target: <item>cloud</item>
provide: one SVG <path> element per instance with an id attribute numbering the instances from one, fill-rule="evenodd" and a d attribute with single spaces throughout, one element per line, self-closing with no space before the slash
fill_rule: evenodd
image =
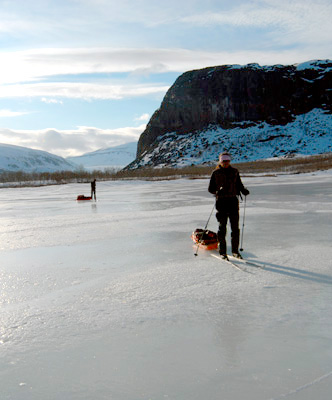
<path id="1" fill-rule="evenodd" d="M 55 129 L 33 130 L 24 130 L 0 129 L 0 143 L 15 145 L 42 150 L 64 157 L 75 156 L 101 149 L 121 145 L 130 142 L 138 141 L 140 135 L 144 130 L 147 125 L 143 124 L 138 127 L 127 127 L 115 129 L 101 129 L 94 127 L 81 126 L 73 130 L 59 130 Z"/>
<path id="2" fill-rule="evenodd" d="M 15 32 L 25 32 L 28 34 L 37 34 L 45 33 L 49 34 L 54 30 L 58 31 L 58 38 L 64 30 L 73 34 L 80 32 L 86 35 L 93 35 L 93 32 L 103 30 L 106 26 L 110 30 L 115 23 L 116 27 L 123 25 L 132 24 L 138 25 L 140 29 L 144 26 L 152 26 L 170 23 L 176 19 L 178 15 L 182 15 L 186 14 L 188 9 L 195 8 L 203 9 L 207 7 L 199 0 L 169 0 L 162 5 L 154 0 L 141 0 L 135 3 L 131 0 L 121 0 L 121 2 L 114 0 L 54 0 L 50 1 L 40 0 L 35 0 L 29 4 L 29 7 L 17 7 L 17 0 L 14 0 L 6 2 L 2 1 L 2 21 L 0 28 L 3 26 L 3 30 Z"/>
<path id="3" fill-rule="evenodd" d="M 92 100 L 103 99 L 120 99 L 164 94 L 168 90 L 169 86 L 157 86 L 149 84 L 143 85 L 118 85 L 85 83 L 65 82 L 51 82 L 49 83 L 19 84 L 13 85 L 0 85 L 0 98 L 41 97 L 43 102 L 54 103 L 62 103 L 61 100 L 55 100 L 53 97 L 64 98 Z M 47 101 L 47 97 L 52 97 L 52 99 Z"/>
<path id="4" fill-rule="evenodd" d="M 43 48 L 23 51 L 14 51 L 10 52 L 2 51 L 0 54 L 0 84 L 9 84 L 35 82 L 61 76 L 65 76 L 67 81 L 70 79 L 70 75 L 74 78 L 83 74 L 97 74 L 130 73 L 138 75 L 142 75 L 172 71 L 182 71 L 184 61 L 188 65 L 189 58 L 192 66 L 197 55 L 195 51 L 189 52 L 181 49 L 135 48 L 60 48 Z M 205 57 L 213 57 L 213 54 L 206 53 Z"/>
<path id="5" fill-rule="evenodd" d="M 237 28 L 255 28 L 264 29 L 269 38 L 273 37 L 276 42 L 278 42 L 278 36 L 281 35 L 280 42 L 282 41 L 284 45 L 294 43 L 301 43 L 305 45 L 312 43 L 321 44 L 321 42 L 330 43 L 330 39 L 332 34 L 331 22 L 332 14 L 332 4 L 330 0 L 319 0 L 315 1 L 309 0 L 257 0 L 239 4 L 235 3 L 234 8 L 221 10 L 208 10 L 198 14 L 194 13 L 181 18 L 181 22 L 192 25 L 205 27 L 220 26 L 229 26 Z"/>
<path id="6" fill-rule="evenodd" d="M 263 2 L 262 7 L 258 7 L 254 2 L 239 5 L 233 9 L 225 11 L 207 11 L 203 13 L 187 16 L 181 19 L 183 22 L 205 26 L 208 25 L 231 25 L 235 27 L 268 27 L 272 25 L 277 26 L 287 24 L 290 14 L 284 9 L 277 5 L 268 5 Z"/>
<path id="7" fill-rule="evenodd" d="M 27 32 L 32 30 L 33 31 L 36 27 L 36 26 L 31 20 L 30 22 L 25 18 L 24 17 L 20 18 L 16 12 L 6 12 L 2 10 L 1 9 L 0 32 L 3 33 L 12 33 L 17 35 L 18 32 Z"/>
<path id="8" fill-rule="evenodd" d="M 190 23 L 202 25 L 220 25 L 225 24 L 237 27 L 267 27 L 272 25 L 277 27 L 284 26 L 291 28 L 295 26 L 300 26 L 305 29 L 314 22 L 313 19 L 323 20 L 327 20 L 331 18 L 332 10 L 332 3 L 328 0 L 319 0 L 315 1 L 309 0 L 295 0 L 291 1 L 281 0 L 257 0 L 246 2 L 240 4 L 234 3 L 234 7 L 226 10 L 221 7 L 218 11 L 207 10 L 203 13 L 187 15 L 179 20 L 183 23 Z"/>
<path id="9" fill-rule="evenodd" d="M 15 117 L 23 115 L 29 114 L 29 112 L 16 111 L 12 111 L 7 109 L 0 109 L 0 118 L 7 117 Z"/>
<path id="10" fill-rule="evenodd" d="M 0 53 L 0 98 L 27 97 L 36 97 L 56 99 L 63 98 L 100 99 L 122 99 L 128 97 L 150 96 L 164 94 L 169 87 L 162 84 L 142 83 L 133 82 L 129 79 L 120 83 L 111 78 L 112 73 L 129 73 L 131 77 L 163 72 L 181 72 L 215 65 L 230 64 L 246 64 L 250 62 L 256 62 L 264 65 L 283 62 L 288 63 L 304 62 L 308 60 L 300 50 L 289 50 L 255 51 L 219 52 L 183 49 L 144 49 L 81 48 L 77 49 L 45 49 Z M 90 73 L 90 82 L 83 82 L 83 76 Z M 106 74 L 110 74 L 109 79 L 105 78 Z"/>
<path id="11" fill-rule="evenodd" d="M 50 99 L 44 97 L 40 100 L 43 102 L 47 104 L 63 104 L 63 101 L 55 99 L 50 98 Z"/>
<path id="12" fill-rule="evenodd" d="M 311 44 L 321 45 L 325 43 L 323 58 L 330 57 L 329 45 L 331 34 L 332 0 L 235 0 L 231 2 L 227 0 L 210 0 L 205 3 L 199 0 L 169 0 L 161 7 L 159 2 L 151 0 L 142 0 L 135 6 L 131 0 L 123 0 L 119 2 L 112 0 L 69 0 L 47 1 L 35 0 L 27 7 L 17 7 L 17 1 L 1 2 L 1 12 L 0 31 L 6 36 L 2 43 L 15 43 L 17 48 L 43 48 L 39 50 L 26 52 L 26 62 L 23 69 L 20 63 L 16 64 L 8 60 L 14 71 L 8 70 L 8 81 L 19 82 L 10 76 L 24 75 L 26 70 L 26 78 L 46 76 L 42 62 L 49 49 L 49 75 L 60 74 L 72 68 L 74 74 L 85 73 L 79 71 L 94 63 L 95 70 L 109 69 L 110 63 L 118 70 L 134 71 L 133 58 L 138 61 L 137 70 L 147 71 L 155 65 L 168 65 L 177 60 L 169 58 L 165 63 L 149 57 L 153 54 L 145 51 L 164 43 L 172 48 L 180 43 L 187 48 L 194 48 L 193 43 L 198 43 L 197 51 L 205 37 L 207 46 L 213 46 L 220 51 L 228 45 L 223 38 L 229 28 L 246 28 L 246 33 L 239 31 L 228 37 L 236 37 L 233 48 L 240 51 L 246 49 L 241 43 L 241 35 L 245 35 L 245 40 L 257 29 L 261 29 L 256 48 L 260 48 L 260 44 L 270 40 L 283 45 L 300 43 L 305 46 L 305 50 L 315 51 Z M 93 50 L 87 50 L 85 61 L 81 63 L 84 54 L 79 55 L 75 49 L 83 44 Z M 113 47 L 113 50 L 102 55 L 95 45 Z M 52 43 L 59 50 L 57 55 L 53 49 L 45 48 L 47 43 Z M 38 66 L 38 61 L 43 70 L 24 68 L 30 65 Z M 70 46 L 65 55 L 63 47 Z M 142 48 L 142 42 L 150 48 Z M 284 63 L 283 59 L 279 59 L 277 63 Z M 251 58 L 243 63 L 253 62 Z M 126 69 L 129 62 L 130 68 Z M 3 80 L 4 74 L 0 74 Z M 73 63 L 67 62 L 71 59 Z"/>
<path id="13" fill-rule="evenodd" d="M 150 117 L 151 116 L 147 113 L 145 113 L 140 116 L 136 118 L 135 117 L 135 121 L 148 121 Z"/>
<path id="14" fill-rule="evenodd" d="M 315 52 L 310 52 L 310 57 L 301 49 L 252 51 L 218 52 L 200 51 L 181 49 L 111 49 L 107 48 L 99 49 L 60 49 L 34 50 L 22 52 L 0 53 L 0 98 L 27 98 L 40 97 L 44 103 L 61 103 L 64 98 L 91 100 L 121 99 L 157 96 L 162 98 L 170 87 L 164 84 L 146 82 L 146 76 L 154 73 L 158 74 L 165 71 L 179 72 L 202 68 L 209 66 L 228 64 L 246 64 L 251 61 L 263 65 L 280 64 L 282 59 L 284 64 L 292 64 L 319 58 L 322 53 L 327 58 L 319 46 L 315 46 Z M 129 79 L 121 81 L 112 79 L 112 73 L 129 73 Z M 89 82 L 83 81 L 86 74 L 90 74 Z M 143 83 L 136 82 L 143 78 Z"/>

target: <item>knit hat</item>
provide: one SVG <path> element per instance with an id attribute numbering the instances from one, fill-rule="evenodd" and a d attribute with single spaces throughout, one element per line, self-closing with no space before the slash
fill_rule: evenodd
<path id="1" fill-rule="evenodd" d="M 227 161 L 231 161 L 231 157 L 229 153 L 225 152 L 223 154 L 222 152 L 219 156 L 219 160 L 220 162 Z"/>

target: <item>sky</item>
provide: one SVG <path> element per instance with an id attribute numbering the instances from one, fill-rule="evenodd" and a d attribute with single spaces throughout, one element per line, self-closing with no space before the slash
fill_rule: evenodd
<path id="1" fill-rule="evenodd" d="M 0 0 L 0 142 L 43 150 L 65 157 L 76 156 L 103 148 L 111 147 L 138 140 L 153 113 L 158 109 L 167 90 L 183 72 L 215 65 L 257 63 L 261 65 L 294 64 L 316 59 L 332 59 L 332 0 L 204 0 L 172 0 L 162 3 L 151 0 L 57 0 Z"/>

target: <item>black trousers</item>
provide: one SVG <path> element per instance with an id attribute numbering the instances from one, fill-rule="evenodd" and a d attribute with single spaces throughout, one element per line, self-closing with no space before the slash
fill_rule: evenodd
<path id="1" fill-rule="evenodd" d="M 239 222 L 239 202 L 237 197 L 226 197 L 224 198 L 218 198 L 216 205 L 217 212 L 216 217 L 219 223 L 219 229 L 217 234 L 218 238 L 219 246 L 219 250 L 220 254 L 227 254 L 227 245 L 226 240 L 227 226 L 228 218 L 231 226 L 231 239 L 232 253 L 238 253 L 239 241 L 240 237 Z"/>

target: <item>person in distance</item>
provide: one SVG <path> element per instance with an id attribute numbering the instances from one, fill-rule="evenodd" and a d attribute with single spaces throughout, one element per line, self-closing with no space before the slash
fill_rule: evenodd
<path id="1" fill-rule="evenodd" d="M 91 183 L 91 201 L 93 198 L 94 195 L 94 199 L 96 202 L 96 179 L 94 179 Z"/>

